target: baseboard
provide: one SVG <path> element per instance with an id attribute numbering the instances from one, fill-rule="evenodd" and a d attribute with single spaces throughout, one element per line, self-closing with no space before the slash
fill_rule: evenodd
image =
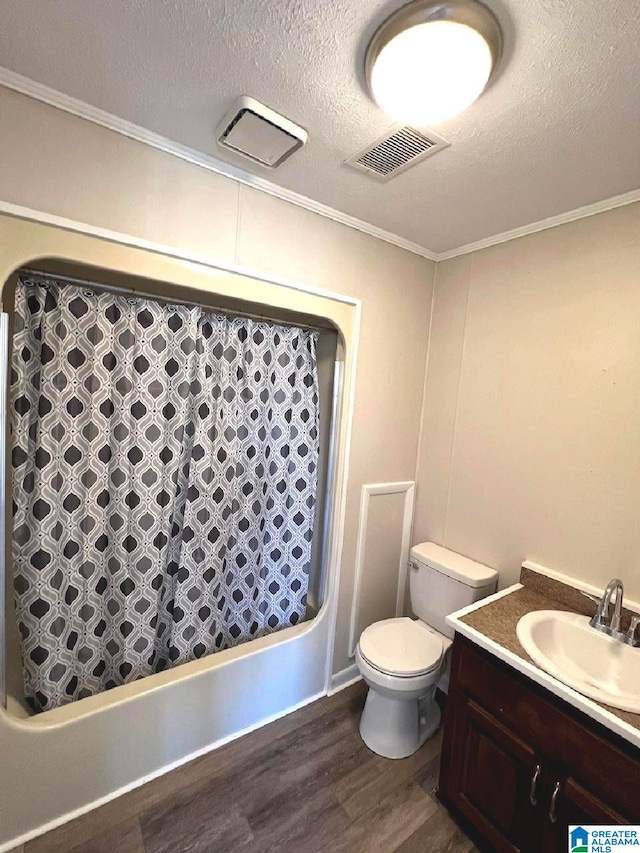
<path id="1" fill-rule="evenodd" d="M 0 842 L 0 853 L 7 853 L 34 839 L 99 807 L 165 774 L 239 738 L 290 714 L 323 697 L 325 693 L 318 693 L 298 703 L 259 721 L 239 731 L 226 736 L 175 761 L 139 778 L 92 802 L 65 814 L 37 828 L 6 842 Z"/>
<path id="2" fill-rule="evenodd" d="M 362 677 L 355 663 L 333 675 L 328 693 L 329 697 L 359 681 Z"/>

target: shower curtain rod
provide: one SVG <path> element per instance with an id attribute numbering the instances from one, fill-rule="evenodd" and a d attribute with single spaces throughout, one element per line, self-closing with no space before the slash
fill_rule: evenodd
<path id="1" fill-rule="evenodd" d="M 201 308 L 211 313 L 216 313 L 232 317 L 246 317 L 253 320 L 262 320 L 285 326 L 320 332 L 335 331 L 334 327 L 328 324 L 324 326 L 282 320 L 265 315 L 244 311 L 221 308 L 203 303 L 190 300 L 158 295 L 147 291 L 131 289 L 56 273 L 51 273 L 33 268 L 23 267 L 18 270 L 18 275 L 25 274 L 51 278 L 73 284 L 84 285 L 91 288 L 113 293 L 117 295 L 138 297 L 151 299 L 166 304 L 188 305 Z"/>

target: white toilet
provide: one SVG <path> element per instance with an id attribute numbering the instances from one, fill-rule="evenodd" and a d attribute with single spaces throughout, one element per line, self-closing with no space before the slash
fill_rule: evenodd
<path id="1" fill-rule="evenodd" d="M 398 759 L 411 755 L 437 730 L 440 720 L 440 710 L 434 698 L 437 685 L 442 677 L 448 679 L 449 653 L 454 632 L 444 623 L 446 616 L 493 593 L 496 588 L 498 575 L 495 570 L 432 543 L 422 543 L 412 548 L 409 570 L 411 606 L 418 620 L 402 617 L 388 619 L 372 624 L 362 632 L 356 651 L 356 663 L 369 689 L 360 724 L 360 733 L 365 744 L 374 752 L 384 757 Z"/>

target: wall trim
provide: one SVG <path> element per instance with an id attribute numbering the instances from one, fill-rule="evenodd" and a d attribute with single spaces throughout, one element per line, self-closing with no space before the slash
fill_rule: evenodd
<path id="1" fill-rule="evenodd" d="M 223 161 L 215 157 L 193 149 L 94 106 L 0 66 L 0 85 L 137 141 L 210 171 L 268 194 L 430 260 L 436 260 L 436 255 L 428 249 L 357 218 L 274 183 L 259 175 L 255 175 L 242 168 Z"/>
<path id="2" fill-rule="evenodd" d="M 358 530 L 354 587 L 351 610 L 349 648 L 349 657 L 354 657 L 358 640 L 357 629 L 360 604 L 360 594 L 364 571 L 369 506 L 371 497 L 379 495 L 405 494 L 402 540 L 398 570 L 398 581 L 396 601 L 396 616 L 401 616 L 404 611 L 405 592 L 414 507 L 415 481 L 390 482 L 389 483 L 367 484 L 362 486 Z"/>
<path id="3" fill-rule="evenodd" d="M 363 679 L 356 664 L 354 663 L 332 676 L 330 686 L 327 695 L 331 696 Z"/>
<path id="4" fill-rule="evenodd" d="M 436 262 L 443 261 L 613 209 L 640 201 L 640 188 L 581 207 L 442 252 L 436 252 L 350 215 L 276 184 L 261 176 L 179 143 L 24 76 L 0 66 L 0 85 L 159 150 L 197 166 L 268 194 L 420 256 Z"/>
<path id="5" fill-rule="evenodd" d="M 213 269 L 240 275 L 302 292 L 320 296 L 360 308 L 361 299 L 309 284 L 267 273 L 226 260 L 221 261 L 207 255 L 191 252 L 178 247 L 147 240 L 123 232 L 119 232 L 0 200 L 0 214 L 5 214 L 20 219 L 48 225 L 72 232 L 95 237 L 121 245 L 141 249 L 176 259 L 199 264 Z"/>
<path id="6" fill-rule="evenodd" d="M 329 530 L 330 539 L 333 543 L 333 550 L 329 553 L 327 565 L 335 567 L 329 574 L 327 592 L 330 614 L 325 665 L 325 690 L 329 692 L 332 682 L 338 617 L 340 581 L 342 570 L 342 559 L 346 522 L 346 503 L 349 479 L 349 468 L 355 408 L 355 398 L 360 340 L 361 314 L 361 304 L 359 299 L 354 309 L 355 316 L 354 321 L 350 377 L 346 372 L 346 364 L 334 374 L 335 384 L 333 405 L 339 408 L 334 415 L 334 424 L 344 424 L 344 432 L 342 440 L 342 452 L 338 454 L 338 465 L 333 475 L 335 477 L 333 486 L 335 502 L 331 516 L 337 527 L 335 535 Z M 347 409 L 342 412 L 345 398 L 344 385 L 348 380 L 350 389 L 347 398 Z M 337 432 L 333 439 L 340 444 L 340 436 Z"/>
<path id="7" fill-rule="evenodd" d="M 324 697 L 326 693 L 319 693 L 276 713 L 241 730 L 219 739 L 185 756 L 135 780 L 86 805 L 65 814 L 39 827 L 0 845 L 0 853 L 5 853 L 42 835 L 68 822 L 80 817 L 133 790 L 235 740 L 284 717 Z"/>
<path id="8" fill-rule="evenodd" d="M 640 201 L 640 188 L 607 199 L 584 206 L 504 232 L 483 239 L 466 245 L 437 254 L 435 260 L 439 262 L 474 252 L 545 230 L 549 229 L 581 219 Z"/>

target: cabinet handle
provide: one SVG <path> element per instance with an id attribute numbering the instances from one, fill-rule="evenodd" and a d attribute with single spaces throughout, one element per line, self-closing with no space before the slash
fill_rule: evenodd
<path id="1" fill-rule="evenodd" d="M 554 788 L 551 798 L 549 812 L 549 818 L 551 822 L 555 824 L 557 820 L 556 809 L 557 798 L 559 793 L 560 787 L 560 781 L 557 781 Z"/>
<path id="2" fill-rule="evenodd" d="M 536 806 L 538 802 L 537 795 L 537 788 L 539 777 L 541 772 L 541 768 L 539 764 L 535 766 L 535 771 L 532 778 L 530 788 L 530 803 L 534 806 Z"/>

